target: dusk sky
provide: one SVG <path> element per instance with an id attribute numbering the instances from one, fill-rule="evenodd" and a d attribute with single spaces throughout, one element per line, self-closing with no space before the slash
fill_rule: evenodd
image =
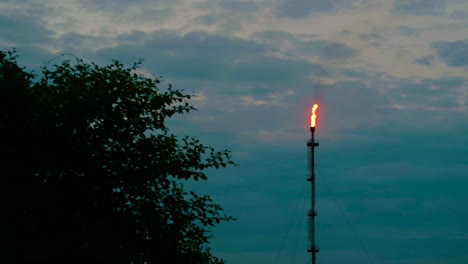
<path id="1" fill-rule="evenodd" d="M 208 193 L 239 221 L 219 224 L 214 230 L 210 246 L 215 254 L 233 264 L 310 263 L 307 235 L 307 211 L 310 207 L 310 186 L 306 179 L 308 173 L 306 141 L 309 137 L 310 106 L 319 103 L 316 137 L 321 143 L 316 152 L 317 202 L 316 240 L 320 250 L 317 257 L 318 263 L 443 264 L 467 264 L 468 258 L 468 0 L 115 0 L 0 0 L 0 49 L 5 51 L 16 47 L 19 55 L 19 64 L 37 72 L 40 66 L 52 65 L 72 56 L 57 56 L 63 52 L 104 66 L 116 58 L 129 66 L 142 58 L 144 62 L 140 72 L 148 76 L 163 76 L 162 89 L 171 83 L 174 87 L 198 95 L 192 102 L 198 110 L 170 121 L 173 133 L 194 135 L 204 143 L 233 150 L 233 160 L 241 166 L 210 172 L 208 182 L 186 185 L 202 193 Z"/>

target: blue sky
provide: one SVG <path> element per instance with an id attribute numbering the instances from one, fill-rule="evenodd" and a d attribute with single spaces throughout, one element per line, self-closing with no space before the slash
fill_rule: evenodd
<path id="1" fill-rule="evenodd" d="M 468 0 L 219 0 L 46 0 L 1 0 L 0 5 L 0 49 L 17 47 L 21 64 L 35 70 L 61 53 L 69 53 L 105 65 L 115 58 L 129 64 L 144 58 L 142 73 L 164 77 L 165 82 L 198 95 L 193 101 L 198 111 L 172 121 L 174 133 L 194 135 L 215 147 L 233 149 L 234 160 L 241 166 L 211 173 L 208 181 L 190 187 L 210 194 L 231 214 L 239 218 L 238 222 L 222 224 L 213 230 L 212 250 L 232 264 L 293 263 L 308 263 L 306 213 L 309 207 L 309 186 L 306 181 L 309 107 L 317 101 L 320 105 L 316 135 L 321 145 L 316 151 L 317 173 L 317 242 L 321 249 L 318 258 L 319 263 L 446 264 L 463 264 L 468 262 L 468 163 L 468 78 Z"/>

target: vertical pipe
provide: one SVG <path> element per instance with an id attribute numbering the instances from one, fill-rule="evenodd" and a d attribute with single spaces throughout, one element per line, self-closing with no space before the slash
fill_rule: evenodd
<path id="1" fill-rule="evenodd" d="M 317 215 L 315 207 L 315 167 L 314 150 L 319 144 L 316 142 L 314 137 L 315 127 L 310 127 L 311 137 L 307 145 L 310 149 L 310 174 L 307 180 L 311 182 L 311 208 L 309 214 L 308 213 L 309 219 L 309 233 L 310 247 L 308 250 L 312 256 L 312 264 L 316 264 L 316 255 L 319 251 L 315 244 L 315 216 Z"/>
<path id="2" fill-rule="evenodd" d="M 314 145 L 312 146 L 311 161 L 311 208 L 313 216 L 312 217 L 312 226 L 311 230 L 312 234 L 311 239 L 312 239 L 311 243 L 312 255 L 312 264 L 316 264 L 315 240 L 315 171 L 315 164 L 314 151 L 315 147 Z M 312 144 L 315 144 L 314 143 L 314 133 L 315 129 L 311 129 L 311 136 Z"/>

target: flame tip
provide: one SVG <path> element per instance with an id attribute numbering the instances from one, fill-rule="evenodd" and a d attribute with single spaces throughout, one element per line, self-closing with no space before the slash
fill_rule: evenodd
<path id="1" fill-rule="evenodd" d="M 315 127 L 316 125 L 316 118 L 317 116 L 315 112 L 319 106 L 316 102 L 315 104 L 313 104 L 311 113 L 312 111 L 311 118 L 311 123 L 310 125 L 311 127 Z"/>

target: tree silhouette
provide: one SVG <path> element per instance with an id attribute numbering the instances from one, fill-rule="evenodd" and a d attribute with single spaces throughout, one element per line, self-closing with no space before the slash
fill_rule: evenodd
<path id="1" fill-rule="evenodd" d="M 160 82 L 159 78 L 150 79 L 134 72 L 142 62 L 126 67 L 118 61 L 104 67 L 91 63 L 65 61 L 51 68 L 43 67 L 41 80 L 33 81 L 34 76 L 17 65 L 16 54 L 15 50 L 0 53 L 0 100 L 1 159 L 4 201 L 4 217 L 8 221 L 2 225 L 3 250 L 2 257 L 16 262 L 25 261 L 102 262 L 121 263 L 223 263 L 223 260 L 212 255 L 208 243 L 211 237 L 210 228 L 221 222 L 235 219 L 222 213 L 223 209 L 208 196 L 185 190 L 183 184 L 185 180 L 207 180 L 206 169 L 225 167 L 232 164 L 230 150 L 219 151 L 188 136 L 179 138 L 171 133 L 165 121 L 176 114 L 188 113 L 195 108 L 188 102 L 191 96 L 171 87 L 163 90 L 156 87 Z"/>

